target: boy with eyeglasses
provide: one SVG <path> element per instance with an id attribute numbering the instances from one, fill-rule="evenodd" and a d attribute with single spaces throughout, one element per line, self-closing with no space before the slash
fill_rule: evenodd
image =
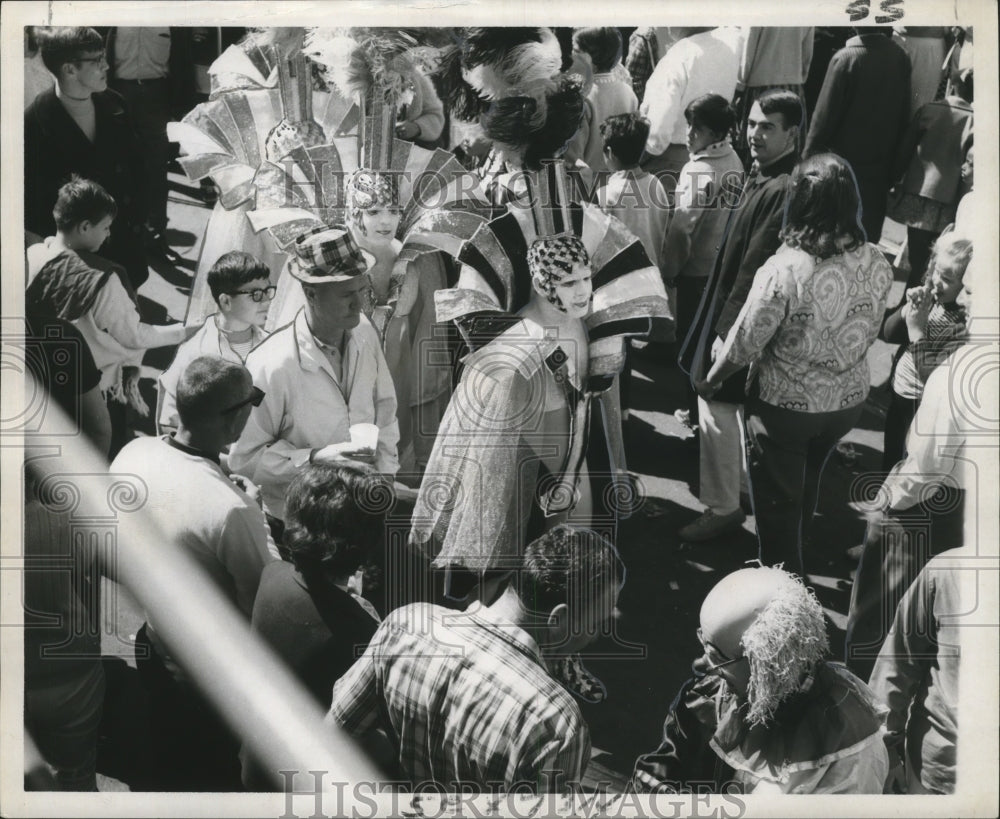
<path id="1" fill-rule="evenodd" d="M 229 361 L 242 364 L 251 350 L 258 346 L 268 335 L 262 328 L 276 288 L 270 283 L 268 267 L 250 254 L 240 251 L 232 251 L 220 257 L 209 271 L 207 281 L 219 311 L 209 316 L 193 336 L 178 348 L 174 361 L 158 380 L 159 396 L 156 424 L 162 433 L 177 429 L 176 388 L 181 375 L 190 362 L 201 355 L 217 355 Z"/>

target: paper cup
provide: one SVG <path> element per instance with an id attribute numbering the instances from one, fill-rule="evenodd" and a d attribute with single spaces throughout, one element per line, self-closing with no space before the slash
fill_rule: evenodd
<path id="1" fill-rule="evenodd" d="M 359 423 L 351 426 L 350 429 L 351 442 L 359 449 L 369 449 L 373 451 L 376 449 L 379 435 L 379 428 L 376 424 L 368 423 Z"/>

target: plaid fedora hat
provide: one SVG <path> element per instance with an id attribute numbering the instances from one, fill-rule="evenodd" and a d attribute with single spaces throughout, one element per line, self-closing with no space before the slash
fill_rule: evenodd
<path id="1" fill-rule="evenodd" d="M 320 284 L 347 281 L 368 271 L 375 263 L 375 257 L 358 246 L 344 224 L 315 228 L 299 236 L 294 243 L 294 255 L 289 265 L 289 273 L 295 278 L 303 282 Z"/>

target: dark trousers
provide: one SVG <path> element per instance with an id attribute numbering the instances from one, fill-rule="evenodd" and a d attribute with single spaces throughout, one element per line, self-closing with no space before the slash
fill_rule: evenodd
<path id="1" fill-rule="evenodd" d="M 866 532 L 865 541 L 853 584 L 846 632 L 845 663 L 863 680 L 868 680 L 881 647 L 892 624 L 899 602 L 920 571 L 935 554 L 963 545 L 964 491 L 943 486 L 934 498 L 903 512 L 892 512 L 883 520 L 870 524 Z"/>
<path id="2" fill-rule="evenodd" d="M 112 85 L 125 99 L 143 150 L 144 166 L 143 184 L 149 207 L 148 221 L 154 228 L 163 229 L 167 222 L 167 205 L 168 187 L 167 172 L 170 155 L 170 146 L 166 129 L 170 116 L 168 79 L 163 78 L 143 81 L 113 79 Z"/>
<path id="3" fill-rule="evenodd" d="M 765 566 L 783 563 L 786 570 L 805 575 L 802 551 L 816 506 L 821 475 L 826 462 L 837 442 L 854 427 L 862 412 L 862 406 L 830 412 L 810 413 L 778 408 L 754 397 L 747 400 L 745 417 L 749 475 L 760 550 L 760 560 Z"/>
<path id="4" fill-rule="evenodd" d="M 154 788 L 167 791 L 242 791 L 239 755 L 240 743 L 191 681 L 177 678 L 166 665 L 149 638 L 145 623 L 136 636 L 137 668 L 149 702 L 149 719 L 155 764 Z"/>
<path id="5" fill-rule="evenodd" d="M 905 456 L 907 435 L 919 404 L 919 399 L 911 399 L 902 397 L 890 389 L 890 399 L 885 424 L 882 470 L 887 472 Z"/>
<path id="6" fill-rule="evenodd" d="M 677 294 L 676 338 L 678 350 L 682 347 L 691 328 L 709 277 L 681 277 L 676 280 Z M 696 425 L 698 421 L 698 406 L 697 395 L 690 379 L 684 379 L 684 405 L 689 411 L 692 425 Z"/>
<path id="7" fill-rule="evenodd" d="M 909 227 L 907 227 L 907 243 L 910 271 L 907 281 L 907 288 L 912 288 L 922 284 L 926 273 L 930 257 L 931 247 L 938 237 L 940 233 Z"/>

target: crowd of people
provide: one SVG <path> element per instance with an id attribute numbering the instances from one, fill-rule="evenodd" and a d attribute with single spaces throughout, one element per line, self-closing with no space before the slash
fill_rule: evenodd
<path id="1" fill-rule="evenodd" d="M 945 378 L 966 349 L 973 274 L 971 30 L 758 28 L 402 29 L 257 29 L 218 48 L 204 75 L 185 82 L 200 29 L 35 28 L 26 61 L 40 61 L 24 112 L 27 343 L 73 374 L 43 384 L 114 473 L 141 479 L 163 537 L 188 554 L 325 711 L 327 723 L 353 734 L 393 781 L 560 791 L 583 780 L 592 751 L 581 703 L 601 703 L 606 687 L 586 666 L 586 649 L 610 633 L 628 567 L 618 539 L 633 485 L 623 431 L 636 355 L 684 372 L 677 419 L 697 433 L 702 514 L 675 535 L 690 544 L 714 540 L 755 518 L 758 564 L 721 577 L 699 609 L 701 654 L 667 712 L 659 748 L 637 748 L 628 787 L 641 792 L 940 793 L 954 792 L 958 659 L 935 634 L 962 605 L 958 572 L 967 481 L 962 453 L 968 431 Z M 90 629 L 102 567 L 89 562 L 56 581 L 37 571 L 26 579 L 25 726 L 62 789 L 94 790 L 104 677 Z M 896 345 L 879 490 L 857 504 L 869 521 L 853 581 L 844 663 L 830 657 L 827 623 L 806 569 L 824 465 L 861 416 L 872 385 L 868 356 L 877 338 Z M 215 713 L 149 615 L 134 641 L 154 754 L 152 790 L 277 790 L 282 784 Z M 185 322 L 157 324 L 138 295 L 166 230 L 170 139 L 184 171 L 213 204 Z M 72 529 L 29 462 L 25 482 L 25 554 L 73 556 Z M 177 347 L 150 409 L 138 388 L 147 349 Z M 887 214 L 906 226 L 909 272 L 879 244 Z M 387 538 L 388 511 L 410 519 L 407 543 Z M 44 612 L 63 615 L 60 634 L 31 619 Z M 138 417 L 151 416 L 156 435 L 135 434 Z M 907 281 L 898 305 L 889 296 L 898 277 Z M 47 647 L 75 644 L 62 663 Z"/>

